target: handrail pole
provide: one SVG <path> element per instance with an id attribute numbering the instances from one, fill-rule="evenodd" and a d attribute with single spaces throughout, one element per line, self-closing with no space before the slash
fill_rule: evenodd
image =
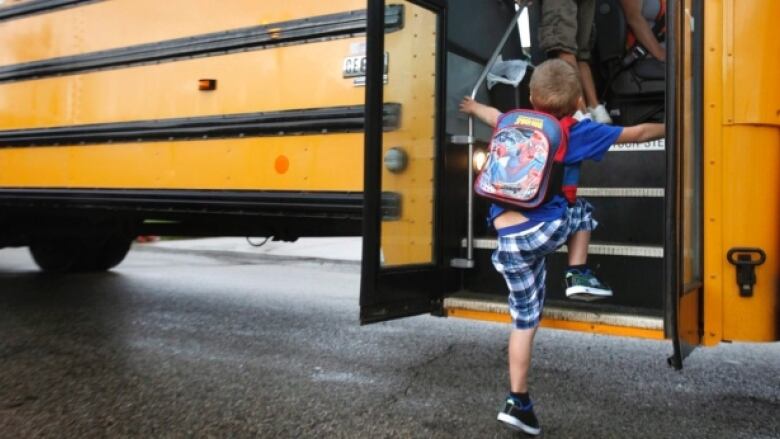
<path id="1" fill-rule="evenodd" d="M 469 268 L 473 267 L 473 262 L 474 220 L 473 216 L 474 208 L 473 182 L 474 176 L 473 162 L 474 140 L 474 122 L 473 117 L 470 113 L 468 120 L 468 197 L 467 205 L 467 251 L 466 266 Z M 521 14 L 526 7 L 526 2 L 520 2 L 519 7 L 509 26 L 505 32 L 482 72 L 473 89 L 470 95 L 471 99 L 475 99 L 477 92 L 484 82 L 490 70 L 493 66 L 504 47 L 509 37 L 517 25 Z"/>

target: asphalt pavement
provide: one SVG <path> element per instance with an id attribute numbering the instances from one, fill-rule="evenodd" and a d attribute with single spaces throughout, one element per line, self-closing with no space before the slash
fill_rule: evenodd
<path id="1" fill-rule="evenodd" d="M 196 241 L 137 245 L 123 264 L 110 273 L 57 276 L 39 274 L 24 249 L 0 249 L 0 437 L 168 437 L 519 438 L 496 423 L 495 417 L 506 391 L 506 325 L 423 316 L 361 327 L 358 323 L 359 266 L 354 258 L 327 259 L 336 252 L 311 240 L 312 248 L 295 257 L 292 243 L 229 252 L 229 244 L 244 247 L 239 241 Z M 670 343 L 541 329 L 537 342 L 530 386 L 545 438 L 780 438 L 780 344 L 726 344 L 693 352 L 681 373 L 666 367 Z M 330 242 L 347 253 L 359 254 L 359 241 L 349 252 L 346 243 Z"/>

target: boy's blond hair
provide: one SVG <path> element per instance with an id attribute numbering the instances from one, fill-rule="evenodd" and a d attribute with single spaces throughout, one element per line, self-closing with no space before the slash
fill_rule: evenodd
<path id="1" fill-rule="evenodd" d="M 530 81 L 530 91 L 533 105 L 535 109 L 554 115 L 559 119 L 573 114 L 577 111 L 578 101 L 582 94 L 582 89 L 576 69 L 566 62 L 560 59 L 552 59 L 542 63 L 536 67 Z"/>

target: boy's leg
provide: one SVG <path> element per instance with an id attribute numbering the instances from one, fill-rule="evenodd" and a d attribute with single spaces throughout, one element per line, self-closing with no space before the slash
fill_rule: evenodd
<path id="1" fill-rule="evenodd" d="M 568 266 L 574 266 L 585 265 L 587 262 L 588 247 L 590 239 L 591 233 L 589 230 L 579 230 L 570 236 L 567 244 L 568 248 Z"/>
<path id="2" fill-rule="evenodd" d="M 549 222 L 544 222 L 534 230 L 498 238 L 498 246 L 491 259 L 497 271 L 505 278 L 509 291 L 509 308 L 514 327 L 509 339 L 509 356 L 510 394 L 503 409 L 498 416 L 498 420 L 515 429 L 521 430 L 532 435 L 538 435 L 541 431 L 528 394 L 528 374 L 530 370 L 534 337 L 540 322 L 545 298 L 545 284 L 546 276 L 545 257 L 567 242 L 568 237 L 577 230 L 593 230 L 597 223 L 589 216 L 592 208 L 585 200 L 578 200 L 577 204 L 567 211 L 567 218 Z"/>
<path id="3" fill-rule="evenodd" d="M 504 408 L 498 415 L 497 419 L 512 429 L 519 430 L 531 435 L 538 435 L 541 431 L 538 420 L 535 415 L 528 391 L 528 376 L 531 364 L 531 360 L 534 337 L 538 326 L 526 329 L 513 329 L 509 338 L 509 358 L 510 394 L 507 398 Z"/>
<path id="4" fill-rule="evenodd" d="M 583 200 L 579 199 L 570 220 L 574 231 L 569 237 L 567 242 L 568 248 L 568 268 L 565 276 L 566 290 L 566 297 L 573 299 L 590 301 L 613 296 L 610 288 L 596 277 L 594 273 L 586 266 L 588 253 L 588 247 L 591 235 L 591 226 L 590 206 Z"/>
<path id="5" fill-rule="evenodd" d="M 498 415 L 497 419 L 509 427 L 533 435 L 539 434 L 541 430 L 528 394 L 528 376 L 531 363 L 532 344 L 541 316 L 544 301 L 545 263 L 543 256 L 534 256 L 531 242 L 540 231 L 527 236 L 509 237 L 499 237 L 498 249 L 493 253 L 493 263 L 497 271 L 505 278 L 509 291 L 509 307 L 514 326 L 508 341 L 508 366 L 510 378 L 510 394 L 507 398 L 503 409 Z M 539 246 L 546 240 L 547 236 L 539 236 Z"/>
<path id="6" fill-rule="evenodd" d="M 538 327 L 528 329 L 513 329 L 509 338 L 508 354 L 510 383 L 510 388 L 512 393 L 528 393 L 528 378 L 531 362 L 533 341 Z"/>
<path id="7" fill-rule="evenodd" d="M 508 361 L 510 380 L 510 394 L 507 398 L 503 409 L 498 415 L 497 419 L 512 429 L 522 431 L 530 435 L 538 435 L 541 431 L 540 425 L 533 409 L 533 405 L 528 394 L 528 377 L 530 369 L 534 337 L 538 327 L 538 323 L 535 327 L 522 329 L 514 328 L 510 334 L 508 350 Z"/>

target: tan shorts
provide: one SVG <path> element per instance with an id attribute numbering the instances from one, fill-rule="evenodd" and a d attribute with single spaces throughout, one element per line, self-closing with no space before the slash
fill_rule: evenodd
<path id="1" fill-rule="evenodd" d="M 591 59 L 591 50 L 595 41 L 594 23 L 595 5 L 595 0 L 541 0 L 541 23 L 539 29 L 540 48 L 546 53 L 567 52 L 575 55 L 578 60 L 587 61 Z"/>

